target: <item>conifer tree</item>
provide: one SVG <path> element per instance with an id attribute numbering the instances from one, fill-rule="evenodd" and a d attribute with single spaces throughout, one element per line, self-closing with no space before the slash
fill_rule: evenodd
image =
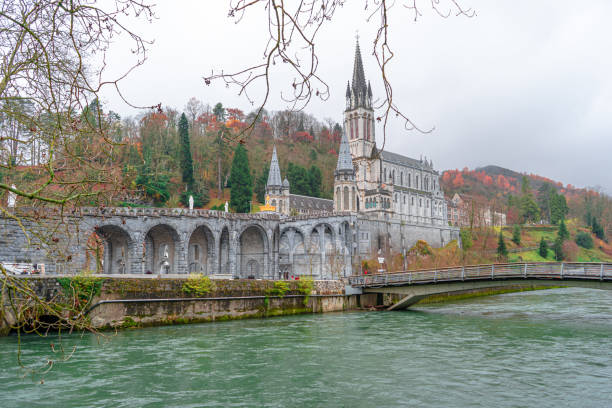
<path id="1" fill-rule="evenodd" d="M 547 258 L 548 254 L 548 247 L 546 242 L 544 239 L 544 237 L 542 237 L 539 246 L 539 255 L 543 258 Z"/>
<path id="2" fill-rule="evenodd" d="M 565 240 L 569 238 L 569 231 L 568 231 L 564 221 L 562 220 L 561 220 L 558 231 L 558 238 L 561 242 L 561 243 Z"/>
<path id="3" fill-rule="evenodd" d="M 189 132 L 189 126 L 186 115 L 183 113 L 180 118 L 178 126 L 179 132 L 181 155 L 180 165 L 182 172 L 182 181 L 187 184 L 190 189 L 194 182 L 193 171 L 193 163 L 190 145 Z"/>
<path id="4" fill-rule="evenodd" d="M 564 260 L 563 245 L 563 240 L 559 237 L 557 237 L 554 243 L 553 249 L 555 256 L 555 260 L 560 261 Z"/>
<path id="5" fill-rule="evenodd" d="M 519 225 L 517 224 L 515 224 L 513 228 L 513 234 L 512 241 L 518 246 L 520 246 L 521 242 L 521 229 Z"/>
<path id="6" fill-rule="evenodd" d="M 230 191 L 230 205 L 233 210 L 240 213 L 244 213 L 249 212 L 253 193 L 252 184 L 247 152 L 242 144 L 238 144 L 235 150 L 230 176 L 230 182 L 231 186 Z"/>
<path id="7" fill-rule="evenodd" d="M 267 181 L 269 174 L 269 165 L 265 164 L 262 172 L 256 181 L 255 190 L 256 195 L 258 203 L 265 203 L 265 192 Z"/>
<path id="8" fill-rule="evenodd" d="M 498 242 L 497 253 L 499 257 L 503 258 L 507 257 L 508 253 L 508 252 L 503 236 L 502 232 L 500 231 Z"/>

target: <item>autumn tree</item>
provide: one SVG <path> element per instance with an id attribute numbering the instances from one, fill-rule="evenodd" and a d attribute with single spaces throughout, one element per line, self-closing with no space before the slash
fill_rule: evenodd
<path id="1" fill-rule="evenodd" d="M 15 223 L 32 248 L 39 248 L 51 262 L 63 263 L 77 271 L 86 266 L 77 263 L 78 256 L 67 242 L 75 239 L 76 227 L 66 215 L 84 205 L 106 205 L 121 197 L 124 173 L 115 161 L 122 149 L 117 143 L 117 117 L 98 104 L 101 91 L 119 89 L 123 78 L 136 66 L 144 62 L 147 43 L 133 28 L 134 19 L 150 21 L 154 16 L 147 1 L 111 0 L 103 2 L 46 0 L 42 1 L 5 1 L 0 4 L 0 69 L 2 76 L 0 84 L 0 212 L 4 219 Z M 41 335 L 61 325 L 69 331 L 95 330 L 86 314 L 73 302 L 61 302 L 37 295 L 26 280 L 15 278 L 0 262 L 0 304 L 13 306 L 13 312 L 24 319 L 17 319 L 10 327 L 19 334 L 32 327 Z M 131 46 L 133 59 L 127 62 L 127 70 L 112 78 L 105 60 L 115 38 L 121 38 Z M 54 350 L 59 352 L 51 357 L 43 370 L 48 370 L 58 358 L 66 357 L 61 344 L 56 344 Z M 41 214 L 57 214 L 57 216 L 33 216 L 32 206 Z M 35 171 L 18 167 L 27 164 L 36 166 Z M 22 365 L 21 352 L 17 352 L 18 362 Z M 16 202 L 14 207 L 6 205 L 7 201 Z M 23 300 L 16 305 L 15 299 Z"/>

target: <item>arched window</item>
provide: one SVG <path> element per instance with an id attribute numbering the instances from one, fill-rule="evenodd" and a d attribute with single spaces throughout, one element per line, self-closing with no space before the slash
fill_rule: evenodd
<path id="1" fill-rule="evenodd" d="M 419 177 L 417 174 L 415 177 L 415 188 L 418 189 L 419 189 Z"/>
<path id="2" fill-rule="evenodd" d="M 400 185 L 404 186 L 403 185 L 403 172 L 400 172 Z"/>
<path id="3" fill-rule="evenodd" d="M 406 202 L 406 196 L 403 196 L 403 203 L 405 206 Z"/>
<path id="4" fill-rule="evenodd" d="M 353 140 L 354 138 L 354 134 L 352 121 L 350 117 L 349 116 L 348 123 L 348 124 L 350 132 L 350 139 Z"/>
<path id="5" fill-rule="evenodd" d="M 337 187 L 336 192 L 336 210 L 339 211 L 341 210 L 341 192 L 340 187 Z"/>
<path id="6" fill-rule="evenodd" d="M 349 210 L 349 188 L 345 186 L 344 189 L 343 196 L 344 194 L 343 201 L 343 210 L 345 211 Z"/>
<path id="7" fill-rule="evenodd" d="M 408 187 L 411 187 L 412 176 L 410 172 L 408 175 Z"/>
<path id="8" fill-rule="evenodd" d="M 372 119 L 371 116 L 368 116 L 367 127 L 367 140 L 371 141 L 371 123 Z"/>
<path id="9" fill-rule="evenodd" d="M 356 201 L 356 194 L 355 187 L 352 187 L 352 192 L 351 203 L 352 203 L 351 208 L 354 212 L 357 208 Z"/>
<path id="10" fill-rule="evenodd" d="M 395 170 L 392 171 L 391 179 L 391 183 L 394 184 L 395 184 Z"/>

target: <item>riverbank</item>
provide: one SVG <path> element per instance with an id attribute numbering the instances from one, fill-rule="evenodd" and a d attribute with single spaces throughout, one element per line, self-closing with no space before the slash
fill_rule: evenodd
<path id="1" fill-rule="evenodd" d="M 85 293 L 90 300 L 83 306 L 83 312 L 89 316 L 92 327 L 98 330 L 207 322 L 311 313 L 333 312 L 354 309 L 358 304 L 357 296 L 346 296 L 343 281 L 315 281 L 306 279 L 297 281 L 237 280 L 216 280 L 203 276 L 139 278 L 79 276 L 75 277 L 27 277 L 28 283 L 40 297 L 50 299 L 59 304 L 70 304 L 74 298 L 82 298 Z M 11 322 L 15 321 L 9 310 L 4 310 L 0 333 L 8 334 Z"/>

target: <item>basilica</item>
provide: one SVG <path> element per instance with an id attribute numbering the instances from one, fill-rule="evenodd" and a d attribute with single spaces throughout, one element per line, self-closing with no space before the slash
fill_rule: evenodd
<path id="1" fill-rule="evenodd" d="M 327 200 L 290 194 L 290 186 L 288 180 L 281 181 L 281 177 L 276 150 L 274 148 L 266 191 L 267 206 L 275 207 L 275 211 L 286 215 L 323 212 L 347 212 L 372 215 L 382 219 L 396 219 L 411 224 L 442 226 L 448 226 L 447 211 L 444 195 L 439 183 L 439 173 L 434 169 L 431 160 L 415 159 L 377 148 L 375 138 L 375 120 L 372 102 L 372 91 L 370 83 L 366 82 L 360 49 L 357 42 L 355 54 L 352 81 L 346 85 L 346 107 L 344 114 L 343 130 L 334 182 L 334 200 Z"/>

